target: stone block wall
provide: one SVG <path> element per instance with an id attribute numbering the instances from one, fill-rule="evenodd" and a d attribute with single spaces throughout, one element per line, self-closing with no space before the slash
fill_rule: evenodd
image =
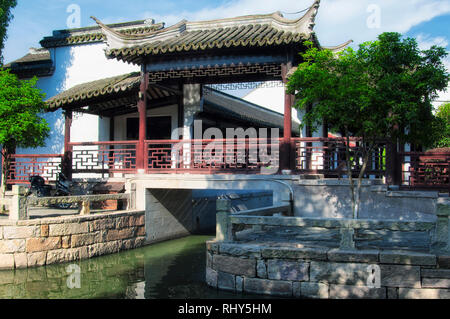
<path id="1" fill-rule="evenodd" d="M 371 250 L 352 250 L 346 251 L 328 248 L 309 248 L 277 247 L 252 244 L 230 243 L 211 241 L 207 243 L 206 281 L 209 286 L 239 293 L 263 294 L 291 298 L 326 298 L 339 299 L 368 298 L 387 299 L 420 298 L 445 299 L 450 298 L 450 256 L 438 256 L 431 254 L 403 251 Z M 379 284 L 371 288 L 367 281 L 372 275 L 374 267 L 379 269 Z"/>
<path id="2" fill-rule="evenodd" d="M 69 262 L 117 252 L 142 246 L 145 242 L 145 211 L 129 211 L 124 212 L 101 214 L 85 216 L 67 216 L 20 221 L 0 220 L 0 269 L 9 269 L 41 266 L 56 263 Z"/>
<path id="3" fill-rule="evenodd" d="M 229 198 L 231 202 L 231 206 L 234 211 L 239 211 L 264 207 L 268 207 L 273 205 L 273 196 L 272 192 L 266 191 L 251 190 L 245 191 L 213 190 L 194 190 L 193 193 L 193 209 L 192 207 L 194 226 L 194 233 L 202 233 L 209 234 L 214 233 L 216 226 L 216 200 L 220 197 L 225 197 Z"/>
<path id="4" fill-rule="evenodd" d="M 380 184 L 381 180 L 364 180 L 361 189 L 361 205 L 359 218 L 374 219 L 393 219 L 435 221 L 436 201 L 439 196 L 438 191 L 389 191 L 386 185 Z M 344 179 L 340 180 L 330 179 L 320 179 L 318 180 L 300 180 L 293 182 L 294 196 L 294 215 L 300 217 L 348 218 L 352 218 L 350 186 L 348 180 Z"/>

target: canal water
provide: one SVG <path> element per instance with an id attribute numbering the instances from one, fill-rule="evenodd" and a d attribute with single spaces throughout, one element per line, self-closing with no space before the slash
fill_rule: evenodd
<path id="1" fill-rule="evenodd" d="M 35 268 L 0 271 L 0 298 L 25 298 L 29 299 L 46 298 L 70 299 L 75 298 L 109 298 L 132 299 L 174 298 L 178 299 L 241 298 L 261 298 L 261 296 L 244 295 L 221 291 L 208 287 L 205 283 L 206 251 L 205 243 L 212 236 L 190 236 L 184 238 L 173 240 L 119 253 L 71 263 L 52 265 Z M 79 281 L 74 277 L 79 269 L 80 273 Z"/>

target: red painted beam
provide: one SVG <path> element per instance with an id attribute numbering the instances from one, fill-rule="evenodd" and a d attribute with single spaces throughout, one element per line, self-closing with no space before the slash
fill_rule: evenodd
<path id="1" fill-rule="evenodd" d="M 70 180 L 72 180 L 72 148 L 70 144 L 71 136 L 72 115 L 72 111 L 66 110 L 65 111 L 65 124 L 64 147 L 64 157 L 61 166 L 62 173 Z"/>
<path id="2" fill-rule="evenodd" d="M 285 87 L 284 106 L 284 118 L 283 141 L 281 147 L 280 170 L 295 170 L 295 163 L 292 154 L 294 151 L 292 148 L 291 137 L 292 139 L 292 108 L 294 101 L 294 96 L 287 94 Z M 291 63 L 283 64 L 281 67 L 282 78 L 285 85 L 286 85 L 288 80 L 287 76 Z"/>
<path id="3" fill-rule="evenodd" d="M 71 135 L 72 115 L 72 111 L 65 110 L 65 119 L 64 138 L 64 153 L 69 152 L 71 149 L 69 143 L 70 145 Z"/>
<path id="4" fill-rule="evenodd" d="M 145 143 L 146 136 L 147 130 L 147 94 L 146 94 L 148 87 L 149 80 L 149 76 L 148 72 L 144 72 L 146 73 L 141 73 L 141 81 L 139 94 L 139 98 L 137 106 L 139 115 L 139 138 L 137 148 L 137 157 L 136 162 L 138 170 L 146 169 L 147 163 L 146 165 Z M 145 70 L 145 64 L 142 69 Z"/>

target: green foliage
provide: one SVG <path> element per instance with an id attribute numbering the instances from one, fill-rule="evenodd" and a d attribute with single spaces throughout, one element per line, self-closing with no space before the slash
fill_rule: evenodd
<path id="1" fill-rule="evenodd" d="M 18 79 L 14 74 L 10 74 L 9 71 L 0 69 L 0 145 L 7 150 L 17 147 L 24 147 L 22 148 L 44 146 L 44 140 L 49 134 L 50 129 L 47 122 L 38 114 L 46 110 L 46 105 L 43 101 L 44 95 L 35 86 L 38 78 L 24 81 Z"/>
<path id="2" fill-rule="evenodd" d="M 446 103 L 439 106 L 436 114 L 434 128 L 435 135 L 434 137 L 435 143 L 433 146 L 437 148 L 450 147 L 450 103 Z"/>
<path id="3" fill-rule="evenodd" d="M 288 92 L 296 96 L 296 107 L 306 112 L 302 122 L 316 129 L 325 119 L 331 131 L 338 132 L 347 138 L 346 149 L 347 171 L 350 181 L 352 196 L 353 216 L 357 218 L 361 181 L 369 160 L 369 155 L 380 139 L 395 143 L 399 141 L 405 143 L 431 145 L 434 141 L 431 132 L 437 123 L 432 113 L 431 101 L 438 96 L 438 92 L 446 88 L 450 78 L 442 62 L 447 53 L 444 48 L 435 46 L 428 50 L 420 51 L 415 39 L 409 38 L 403 39 L 399 33 L 382 33 L 376 41 L 362 43 L 357 50 L 349 48 L 338 54 L 313 47 L 313 42 L 306 42 L 308 49 L 302 54 L 303 61 L 288 81 Z M 355 163 L 349 148 L 349 138 L 353 136 L 362 138 L 360 145 L 362 165 L 358 179 L 358 187 L 355 192 L 351 170 Z"/>
<path id="4" fill-rule="evenodd" d="M 3 64 L 3 54 L 4 44 L 7 38 L 7 28 L 9 25 L 9 23 L 13 17 L 11 13 L 11 9 L 15 7 L 17 4 L 17 0 L 0 0 L 0 64 Z"/>
<path id="5" fill-rule="evenodd" d="M 413 38 L 402 39 L 399 33 L 384 33 L 379 36 L 377 41 L 362 43 L 356 51 L 350 48 L 335 56 L 330 50 L 320 50 L 307 43 L 309 48 L 303 56 L 303 61 L 290 79 L 287 89 L 297 96 L 296 108 L 305 109 L 309 105 L 315 105 L 305 116 L 305 123 L 315 127 L 325 119 L 329 124 L 331 129 L 347 135 L 363 137 L 368 142 L 381 138 L 428 145 L 432 143 L 428 131 L 433 124 L 432 106 L 431 101 L 437 97 L 437 92 L 446 88 L 449 77 L 441 60 L 447 55 L 444 48 L 433 46 L 430 50 L 420 51 L 416 42 Z"/>

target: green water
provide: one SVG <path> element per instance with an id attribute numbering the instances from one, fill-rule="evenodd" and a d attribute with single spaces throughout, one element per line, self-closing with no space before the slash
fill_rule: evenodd
<path id="1" fill-rule="evenodd" d="M 61 299 L 72 298 L 143 298 L 147 299 L 158 298 L 175 298 L 179 299 L 196 298 L 202 299 L 213 298 L 243 298 L 256 296 L 243 295 L 220 291 L 207 287 L 204 281 L 205 276 L 206 254 L 205 242 L 212 236 L 190 236 L 188 237 L 109 255 L 72 263 L 53 265 L 42 267 L 9 271 L 0 271 L 0 298 L 57 298 Z M 66 268 L 73 263 L 80 267 L 80 288 L 68 288 L 68 280 L 72 275 Z"/>

